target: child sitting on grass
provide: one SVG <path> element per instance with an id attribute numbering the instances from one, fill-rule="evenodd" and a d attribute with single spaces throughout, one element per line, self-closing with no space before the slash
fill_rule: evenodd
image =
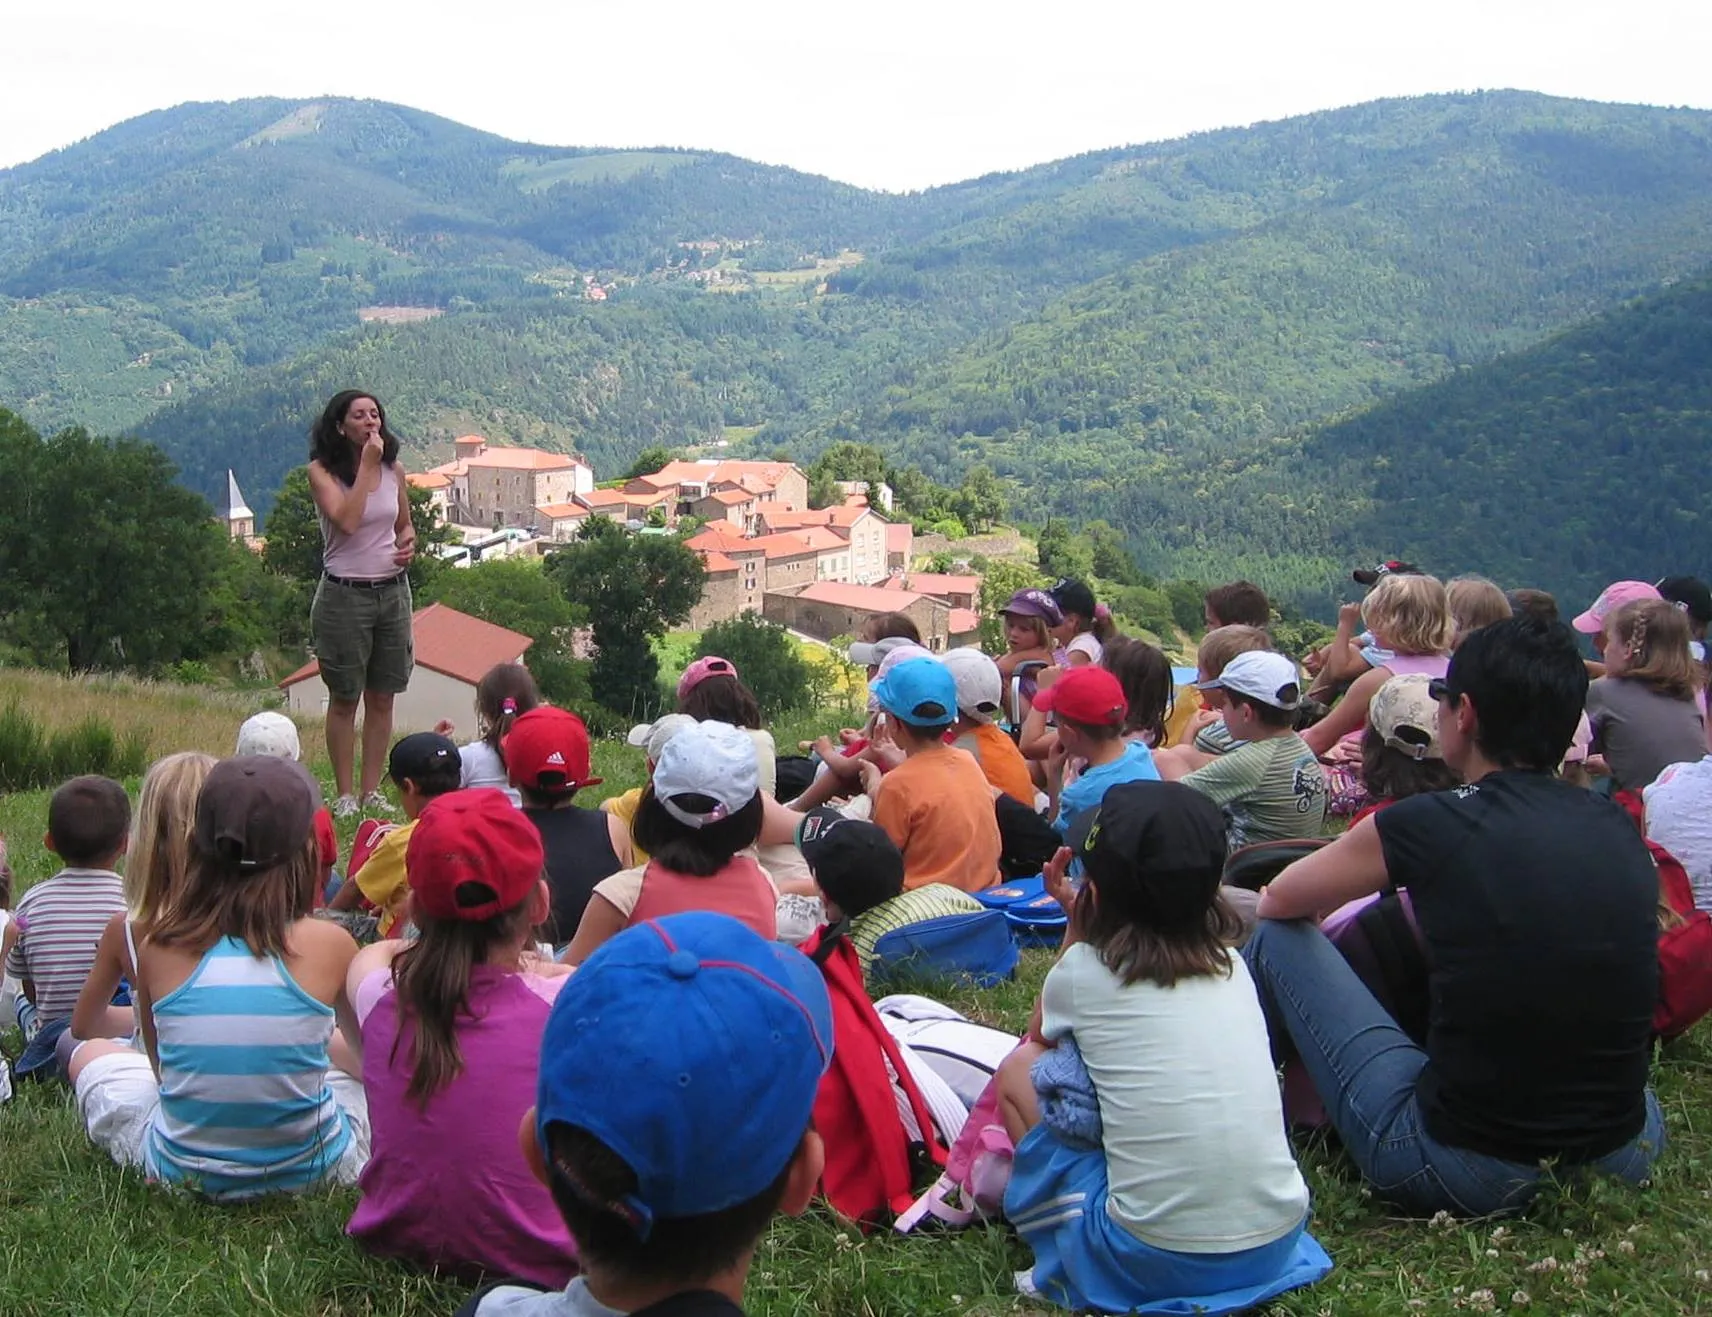
<path id="1" fill-rule="evenodd" d="M 97 947 L 110 920 L 126 911 L 124 884 L 114 869 L 126 850 L 130 820 L 129 799 L 120 783 L 98 776 L 80 776 L 65 782 L 50 798 L 45 845 L 61 859 L 64 867 L 54 876 L 26 891 L 15 906 L 11 923 L 12 942 L 5 959 L 5 972 L 21 982 L 15 1017 L 28 1043 L 13 1067 L 17 1078 L 52 1077 L 56 1072 L 55 1051 L 59 1038 L 69 1027 L 79 994 L 95 963 Z"/>
<path id="2" fill-rule="evenodd" d="M 1262 841 L 1319 837 L 1323 831 L 1326 796 L 1323 768 L 1292 726 L 1301 697 L 1295 665 L 1284 655 L 1253 650 L 1235 656 L 1214 681 L 1201 683 L 1201 689 L 1221 691 L 1224 703 L 1223 718 L 1239 747 L 1179 779 L 1219 805 L 1227 815 L 1230 850 Z"/>
<path id="3" fill-rule="evenodd" d="M 684 911 L 709 910 L 731 915 L 771 941 L 776 935 L 777 893 L 770 878 L 748 851 L 760 836 L 764 813 L 753 743 L 742 730 L 720 722 L 703 722 L 681 729 L 667 741 L 635 817 L 634 838 L 651 857 L 645 866 L 623 870 L 597 884 L 563 961 L 577 966 L 626 927 Z"/>
<path id="4" fill-rule="evenodd" d="M 1229 624 L 1207 632 L 1196 651 L 1197 684 L 1188 688 L 1200 705 L 1183 729 L 1184 741 L 1155 752 L 1154 759 L 1162 777 L 1175 781 L 1237 747 L 1237 743 L 1222 717 L 1225 704 L 1223 693 L 1217 686 L 1208 685 L 1221 675 L 1226 665 L 1240 653 L 1272 650 L 1271 636 L 1263 629 L 1243 624 Z"/>
<path id="5" fill-rule="evenodd" d="M 1592 727 L 1592 751 L 1602 755 L 1618 788 L 1641 792 L 1670 764 L 1698 761 L 1705 753 L 1704 717 L 1697 701 L 1705 671 L 1689 652 L 1691 632 L 1685 614 L 1664 600 L 1638 600 L 1623 604 L 1605 620 L 1603 656 L 1606 674 L 1590 683 L 1585 708 Z"/>
<path id="6" fill-rule="evenodd" d="M 847 818 L 833 808 L 823 807 L 806 814 L 798 831 L 798 844 L 820 894 L 828 923 L 849 920 L 847 935 L 856 952 L 863 974 L 869 970 L 880 936 L 907 925 L 954 914 L 979 913 L 985 907 L 959 888 L 941 882 L 904 890 L 904 859 L 884 830 L 874 823 Z"/>
<path id="7" fill-rule="evenodd" d="M 239 728 L 234 755 L 267 755 L 302 762 L 301 742 L 296 724 L 287 716 L 274 711 L 264 711 L 247 718 Z M 331 880 L 338 857 L 338 842 L 332 813 L 324 806 L 316 811 L 314 826 L 320 865 L 317 905 L 331 897 Z"/>
<path id="8" fill-rule="evenodd" d="M 541 935 L 555 947 L 565 945 L 575 936 L 596 884 L 634 863 L 629 829 L 617 816 L 577 805 L 574 798 L 582 788 L 600 783 L 592 774 L 590 743 L 586 727 L 577 714 L 544 705 L 518 717 L 503 746 L 513 785 L 522 793 L 524 815 L 538 832 L 545 853 L 546 877 L 551 893 L 551 909 Z"/>
<path id="9" fill-rule="evenodd" d="M 1117 678 L 1100 666 L 1088 666 L 1067 670 L 1051 685 L 1042 687 L 1036 697 L 1035 710 L 1050 715 L 1057 724 L 1057 746 L 1048 761 L 1048 793 L 1055 805 L 1054 826 L 1062 837 L 1068 837 L 1082 815 L 1096 806 L 1109 788 L 1123 782 L 1159 779 L 1148 747 L 1139 741 L 1125 739 L 1122 734 L 1129 706 Z M 1067 785 L 1063 784 L 1066 760 L 1072 758 L 1082 763 L 1081 772 Z"/>
<path id="10" fill-rule="evenodd" d="M 359 865 L 353 857 L 352 872 L 328 905 L 333 912 L 356 912 L 365 900 L 378 914 L 377 933 L 383 939 L 402 931 L 408 892 L 405 857 L 416 820 L 429 800 L 460 788 L 462 766 L 456 745 L 440 733 L 424 732 L 404 736 L 391 749 L 387 772 L 398 791 L 406 823 L 388 826 Z"/>
<path id="11" fill-rule="evenodd" d="M 1445 762 L 1437 731 L 1438 705 L 1430 693 L 1431 678 L 1421 673 L 1390 678 L 1373 697 L 1369 709 L 1369 722 L 1362 741 L 1362 777 L 1369 803 L 1351 819 L 1351 826 L 1395 802 L 1419 794 L 1447 790 L 1461 780 Z"/>
<path id="12" fill-rule="evenodd" d="M 1246 966 L 1227 944 L 1236 924 L 1218 896 L 1225 853 L 1222 816 L 1209 801 L 1176 783 L 1138 782 L 1113 786 L 1048 868 L 1049 887 L 1071 914 L 1064 951 L 1046 978 L 1029 1040 L 1001 1064 L 996 1080 L 1001 1116 L 1017 1151 L 1003 1210 L 1034 1253 L 1033 1269 L 1018 1276 L 1019 1288 L 1066 1308 L 1111 1312 L 1239 1312 L 1326 1275 L 1332 1262 L 1305 1229 L 1310 1197 L 1288 1143 L 1264 1017 Z M 1059 1069 L 1066 1102 L 1042 1101 L 1038 1066 Z M 1074 853 L 1088 881 L 1074 894 L 1065 876 Z"/>
<path id="13" fill-rule="evenodd" d="M 541 705 L 540 693 L 532 675 L 519 662 L 497 663 L 485 673 L 476 688 L 475 705 L 478 738 L 460 748 L 460 786 L 465 789 L 490 787 L 500 789 L 515 805 L 522 806 L 521 796 L 511 782 L 503 746 L 516 720 Z M 434 730 L 445 736 L 453 735 L 453 724 L 442 721 Z"/>
<path id="14" fill-rule="evenodd" d="M 354 1034 L 373 1133 L 372 1154 L 360 1180 L 362 1196 L 346 1231 L 369 1251 L 460 1275 L 492 1274 L 560 1287 L 576 1272 L 575 1249 L 544 1187 L 532 1177 L 515 1144 L 520 1120 L 533 1102 L 542 1035 L 549 1011 L 570 970 L 535 955 L 532 929 L 548 917 L 550 897 L 542 878 L 543 852 L 536 829 L 496 790 L 482 788 L 443 795 L 424 807 L 408 846 L 407 867 L 415 941 L 386 941 L 360 951 L 347 974 L 347 993 L 361 1030 Z"/>
<path id="15" fill-rule="evenodd" d="M 743 1286 L 755 1250 L 775 1213 L 802 1214 L 817 1191 L 825 1153 L 810 1118 L 833 1048 L 831 1003 L 819 970 L 799 952 L 772 944 L 727 916 L 686 912 L 621 932 L 566 982 L 551 1012 L 542 1042 L 537 1101 L 518 1131 L 526 1161 L 549 1190 L 579 1251 L 583 1272 L 560 1292 L 504 1284 L 477 1294 L 458 1310 L 459 1317 L 742 1317 Z"/>
<path id="16" fill-rule="evenodd" d="M 328 1048 L 356 946 L 349 934 L 332 922 L 310 917 L 317 866 L 312 820 L 320 790 L 300 765 L 273 757 L 249 756 L 223 761 L 210 771 L 196 802 L 193 857 L 180 897 L 156 919 L 136 948 L 138 1019 L 147 1055 L 114 1042 L 94 1039 L 78 1049 L 72 1067 L 78 1102 L 90 1138 L 122 1165 L 142 1167 L 148 1177 L 225 1201 L 311 1188 L 329 1181 L 352 1184 L 368 1154 L 368 1127 L 361 1086 L 329 1064 Z"/>
<path id="17" fill-rule="evenodd" d="M 957 688 L 950 670 L 931 657 L 902 661 L 875 681 L 873 691 L 904 760 L 882 778 L 869 770 L 874 819 L 903 854 L 906 889 L 942 882 L 968 892 L 980 891 L 996 883 L 1001 846 L 992 789 L 971 755 L 944 744 L 944 735 L 957 718 Z"/>
<path id="18" fill-rule="evenodd" d="M 941 661 L 953 676 L 957 697 L 957 718 L 953 726 L 953 745 L 974 757 L 992 787 L 1032 810 L 1035 793 L 1028 766 L 1015 742 L 993 723 L 999 712 L 1003 694 L 1003 680 L 993 659 L 973 646 L 949 650 Z"/>
<path id="19" fill-rule="evenodd" d="M 193 751 L 163 757 L 149 768 L 140 787 L 133 840 L 127 856 L 123 887 L 129 910 L 112 916 L 101 935 L 92 969 L 81 990 L 72 1019 L 70 1034 L 79 1041 L 98 1038 L 131 1038 L 135 1030 L 135 1006 L 111 1004 L 122 982 L 136 982 L 134 944 L 181 893 L 190 866 L 196 799 L 216 759 Z M 133 1039 L 133 1046 L 141 1048 L 141 1039 Z"/>

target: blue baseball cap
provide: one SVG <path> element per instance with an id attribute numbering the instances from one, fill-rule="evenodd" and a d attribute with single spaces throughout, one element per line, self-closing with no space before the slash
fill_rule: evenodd
<path id="1" fill-rule="evenodd" d="M 767 941 L 729 915 L 699 912 L 664 917 L 626 929 L 596 950 L 560 991 L 543 1033 L 537 1091 L 537 1130 L 544 1152 L 549 1148 L 548 1127 L 560 1123 L 580 1128 L 607 1144 L 637 1175 L 637 1191 L 618 1202 L 595 1204 L 629 1221 L 639 1237 L 646 1238 L 655 1220 L 705 1215 L 755 1198 L 782 1174 L 807 1130 L 819 1085 L 833 1053 L 833 1024 L 828 991 L 818 968 L 796 949 Z"/>
<path id="2" fill-rule="evenodd" d="M 924 727 L 944 726 L 955 721 L 958 715 L 956 681 L 950 670 L 935 658 L 906 659 L 870 684 L 874 697 L 886 712 L 913 726 Z"/>

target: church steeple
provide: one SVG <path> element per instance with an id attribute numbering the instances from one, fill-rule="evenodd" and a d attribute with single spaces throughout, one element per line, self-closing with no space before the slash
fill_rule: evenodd
<path id="1" fill-rule="evenodd" d="M 243 498 L 233 471 L 229 468 L 225 507 L 221 515 L 231 539 L 249 542 L 255 539 L 255 516 Z"/>

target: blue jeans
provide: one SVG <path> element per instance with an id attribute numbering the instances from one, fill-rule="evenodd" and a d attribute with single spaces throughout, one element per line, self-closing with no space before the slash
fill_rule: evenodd
<path id="1" fill-rule="evenodd" d="M 1312 922 L 1262 920 L 1243 952 L 1255 981 L 1276 1048 L 1287 1038 L 1294 1046 L 1352 1160 L 1377 1194 L 1413 1214 L 1429 1215 L 1443 1209 L 1459 1216 L 1484 1216 L 1524 1208 L 1553 1173 L 1538 1163 L 1520 1163 L 1440 1143 L 1425 1130 L 1414 1086 L 1427 1056 L 1387 1014 L 1342 956 Z M 1644 1128 L 1629 1144 L 1586 1165 L 1634 1184 L 1644 1183 L 1665 1141 L 1662 1111 L 1649 1087 Z"/>

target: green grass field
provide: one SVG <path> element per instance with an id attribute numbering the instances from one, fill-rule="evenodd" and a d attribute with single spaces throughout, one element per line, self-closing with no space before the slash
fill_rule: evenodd
<path id="1" fill-rule="evenodd" d="M 341 1234 L 356 1195 L 340 1191 L 237 1207 L 217 1207 L 151 1188 L 89 1146 L 64 1089 L 30 1087 L 0 1110 L 0 1309 L 4 1317 L 163 1317 L 180 1314 L 214 1317 L 392 1317 L 452 1312 L 468 1288 L 360 1254 Z M 1589 1314 L 1712 1314 L 1712 1027 L 1705 1026 L 1661 1055 L 1655 1081 L 1667 1113 L 1670 1144 L 1652 1188 L 1637 1193 L 1609 1183 L 1579 1184 L 1551 1193 L 1522 1220 L 1468 1223 L 1399 1221 L 1366 1194 L 1344 1156 L 1323 1136 L 1305 1140 L 1299 1152 L 1315 1196 L 1314 1230 L 1337 1265 L 1323 1284 L 1270 1306 L 1272 1314 L 1384 1314 L 1511 1311 Z M 1038 1314 L 1048 1311 L 1015 1296 L 1011 1273 L 1028 1263 L 1027 1253 L 1001 1224 L 946 1236 L 911 1238 L 864 1233 L 820 1210 L 803 1219 L 776 1222 L 757 1254 L 748 1289 L 748 1310 L 771 1317 L 914 1317 L 921 1314 Z M 0 796 L 0 820 L 22 888 L 52 873 L 52 859 L 40 846 L 48 793 Z M 1000 1028 L 1021 1029 L 1051 956 L 1029 952 L 1017 981 L 998 990 L 946 994 L 965 1013 Z M 596 746 L 595 771 L 606 779 L 591 800 L 641 782 L 641 755 L 615 741 Z M 240 715 L 214 707 L 184 718 L 213 749 Z M 20 1040 L 12 1030 L 3 1044 L 15 1056 Z M 781 744 L 805 729 L 778 728 Z M 162 692 L 162 706 L 178 709 L 178 697 Z"/>

